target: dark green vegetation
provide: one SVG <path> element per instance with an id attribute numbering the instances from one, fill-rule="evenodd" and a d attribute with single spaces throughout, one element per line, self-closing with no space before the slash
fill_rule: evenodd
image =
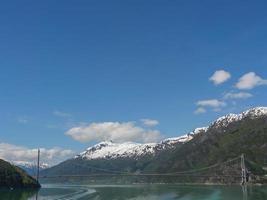
<path id="1" fill-rule="evenodd" d="M 28 175 L 27 174 L 27 173 L 18 167 L 14 166 L 7 162 L 3 160 L 0 160 L 0 188 L 38 188 L 41 186 L 40 185 L 35 179 Z"/>
<path id="2" fill-rule="evenodd" d="M 237 157 L 244 153 L 246 161 L 246 165 L 251 173 L 251 182 L 263 183 L 266 180 L 263 178 L 266 173 L 265 168 L 267 156 L 267 115 L 255 118 L 251 117 L 246 117 L 239 121 L 232 122 L 226 125 L 217 123 L 211 125 L 207 132 L 198 134 L 190 141 L 182 145 L 178 145 L 173 149 L 159 152 L 155 156 L 145 157 L 141 157 L 137 159 L 126 158 L 114 159 L 84 160 L 80 158 L 68 160 L 54 167 L 43 171 L 43 175 L 49 176 L 54 175 L 76 175 L 104 173 L 109 173 L 115 171 L 119 171 L 135 173 L 171 173 L 189 170 L 196 170 L 219 163 L 215 170 L 212 169 L 196 175 L 212 176 L 214 178 L 204 178 L 199 176 L 193 177 L 163 177 L 137 178 L 143 182 L 149 181 L 172 182 L 181 182 L 220 183 L 225 184 L 236 183 L 240 183 L 240 159 L 228 166 L 219 164 Z M 217 177 L 226 175 L 229 175 L 229 177 L 221 179 Z M 99 171 L 98 168 L 106 169 L 107 171 Z"/>

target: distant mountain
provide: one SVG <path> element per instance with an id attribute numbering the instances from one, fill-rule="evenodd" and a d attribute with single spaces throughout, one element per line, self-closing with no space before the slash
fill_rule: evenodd
<path id="1" fill-rule="evenodd" d="M 229 114 L 219 118 L 207 127 L 202 128 L 198 128 L 191 132 L 181 137 L 165 139 L 159 143 L 142 144 L 134 143 L 115 143 L 110 141 L 106 142 L 102 142 L 88 149 L 75 157 L 43 171 L 43 175 L 85 174 L 100 173 L 100 169 L 105 169 L 101 172 L 119 171 L 132 172 L 156 172 L 161 173 L 174 172 L 192 169 L 197 169 L 226 161 L 232 158 L 239 156 L 244 153 L 249 162 L 247 164 L 253 173 L 262 175 L 264 173 L 264 159 L 267 158 L 267 107 L 258 107 L 246 111 L 240 114 Z M 235 173 L 239 173 L 240 165 L 238 165 Z"/>
<path id="2" fill-rule="evenodd" d="M 37 163 L 28 162 L 24 161 L 16 161 L 11 163 L 19 167 L 25 171 L 30 175 L 32 176 L 36 176 L 37 172 Z M 50 165 L 46 163 L 40 163 L 40 166 L 39 170 L 41 171 L 50 167 Z"/>
<path id="3" fill-rule="evenodd" d="M 169 138 L 164 140 L 159 143 L 148 143 L 144 144 L 128 142 L 122 143 L 115 143 L 111 141 L 107 141 L 99 143 L 89 148 L 85 151 L 76 156 L 75 156 L 74 160 L 77 159 L 92 160 L 107 159 L 109 160 L 123 158 L 129 158 L 137 160 L 143 157 L 149 156 L 153 156 L 161 151 L 168 149 L 174 148 L 176 144 L 182 144 L 192 139 L 195 133 L 193 132 L 186 135 L 179 137 L 173 138 Z"/>
<path id="4" fill-rule="evenodd" d="M 100 168 L 105 169 L 101 172 L 112 170 L 121 170 L 128 171 L 137 170 L 144 167 L 139 165 L 146 165 L 152 159 L 161 152 L 170 149 L 175 148 L 175 146 L 184 144 L 186 142 L 192 139 L 195 133 L 192 132 L 188 134 L 180 137 L 173 138 L 169 138 L 164 140 L 159 143 L 150 143 L 144 144 L 128 142 L 122 143 L 116 143 L 109 141 L 101 142 L 87 149 L 83 152 L 73 158 L 63 162 L 58 165 L 49 168 L 42 171 L 41 174 L 46 175 L 71 174 L 73 175 L 78 174 L 86 174 L 98 172 L 100 171 L 95 168 Z"/>
<path id="5" fill-rule="evenodd" d="M 39 188 L 40 186 L 35 179 L 28 175 L 27 174 L 25 171 L 3 160 L 0 160 L 0 188 Z"/>

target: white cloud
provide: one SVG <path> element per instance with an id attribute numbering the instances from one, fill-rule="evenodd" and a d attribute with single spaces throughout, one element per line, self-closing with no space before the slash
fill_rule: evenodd
<path id="1" fill-rule="evenodd" d="M 17 119 L 18 123 L 25 124 L 26 124 L 30 121 L 26 118 L 24 117 L 20 117 Z"/>
<path id="2" fill-rule="evenodd" d="M 194 112 L 194 114 L 201 114 L 206 113 L 206 109 L 202 107 L 197 108 Z"/>
<path id="3" fill-rule="evenodd" d="M 228 72 L 223 70 L 219 70 L 215 72 L 209 79 L 211 81 L 216 85 L 218 85 L 226 81 L 231 78 L 231 74 Z"/>
<path id="4" fill-rule="evenodd" d="M 158 120 L 148 119 L 143 119 L 141 120 L 145 126 L 152 126 L 150 127 L 155 126 L 159 124 L 159 121 Z"/>
<path id="5" fill-rule="evenodd" d="M 106 140 L 110 140 L 118 142 L 130 141 L 149 142 L 154 142 L 159 140 L 161 136 L 160 137 L 160 132 L 156 130 L 146 130 L 142 128 L 137 126 L 132 122 L 122 122 L 124 123 L 116 122 L 103 122 L 101 123 L 93 123 L 86 125 L 82 126 L 74 127 L 68 130 L 65 134 L 70 136 L 74 139 L 81 142 L 100 141 Z"/>
<path id="6" fill-rule="evenodd" d="M 244 99 L 249 98 L 253 96 L 251 93 L 245 92 L 236 92 L 238 93 L 228 92 L 230 93 L 226 93 L 224 96 L 224 99 Z"/>
<path id="7" fill-rule="evenodd" d="M 263 85 L 267 85 L 267 80 L 263 79 L 259 76 L 257 76 L 255 72 L 250 72 L 248 73 L 243 75 L 239 80 L 236 85 L 236 86 L 238 89 L 247 90 L 252 89 L 257 86 Z"/>
<path id="8" fill-rule="evenodd" d="M 53 112 L 54 115 L 60 117 L 71 117 L 72 115 L 68 113 L 56 110 L 56 111 Z"/>
<path id="9" fill-rule="evenodd" d="M 17 146 L 12 144 L 4 143 L 0 143 L 0 158 L 11 162 L 35 162 L 37 158 L 37 153 L 38 149 L 37 148 L 33 149 L 21 146 Z M 64 149 L 57 147 L 53 147 L 55 148 L 48 149 L 44 148 L 40 148 L 41 154 L 41 162 L 46 163 L 52 165 L 56 164 L 74 155 L 74 152 L 71 150 Z"/>
<path id="10" fill-rule="evenodd" d="M 214 113 L 215 112 L 218 112 L 222 110 L 222 108 L 220 107 L 215 107 L 217 108 L 213 108 Z"/>
<path id="11" fill-rule="evenodd" d="M 197 106 L 208 107 L 214 108 L 218 108 L 226 106 L 226 103 L 222 101 L 220 101 L 216 99 L 211 99 L 207 100 L 203 100 L 199 101 L 195 104 L 197 104 Z"/>

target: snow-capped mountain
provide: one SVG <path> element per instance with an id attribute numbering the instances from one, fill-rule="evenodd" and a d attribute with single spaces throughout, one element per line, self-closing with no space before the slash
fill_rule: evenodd
<path id="1" fill-rule="evenodd" d="M 142 156 L 151 155 L 153 155 L 158 151 L 165 149 L 173 148 L 176 144 L 180 143 L 184 143 L 192 139 L 194 135 L 188 134 L 183 136 L 174 138 L 169 138 L 162 141 L 158 143 L 145 143 L 145 144 L 129 142 L 121 143 L 115 143 L 111 141 L 109 141 L 101 142 L 89 148 L 85 151 L 76 156 L 75 158 L 80 158 L 89 160 L 102 159 L 114 159 L 119 157 L 122 158 L 136 158 L 136 159 Z"/>
<path id="2" fill-rule="evenodd" d="M 207 131 L 208 127 L 200 127 L 202 128 L 197 128 L 190 132 L 190 133 L 177 137 L 169 138 L 165 139 L 159 143 L 162 144 L 166 144 L 173 145 L 179 143 L 181 143 L 182 144 L 187 142 L 191 140 L 196 135 L 200 133 L 205 133 Z"/>
<path id="3" fill-rule="evenodd" d="M 74 157 L 79 158 L 90 160 L 101 159 L 113 159 L 121 157 L 122 158 L 139 158 L 140 156 L 153 155 L 162 150 L 174 148 L 176 144 L 183 144 L 191 140 L 197 134 L 205 132 L 207 129 L 207 127 L 201 127 L 203 128 L 198 128 L 187 134 L 177 137 L 169 138 L 165 139 L 158 143 L 145 143 L 145 144 L 129 142 L 121 143 L 116 143 L 111 141 L 107 141 L 101 142 L 89 148 L 85 151 Z"/>
<path id="4" fill-rule="evenodd" d="M 141 156 L 145 154 L 150 154 L 154 153 L 154 150 L 157 144 L 156 143 L 144 144 L 134 143 L 130 142 L 120 143 L 115 143 L 111 141 L 105 141 L 107 142 L 102 142 L 97 144 L 92 147 L 88 148 L 85 152 L 83 152 L 77 156 L 76 157 L 76 158 L 80 157 L 82 158 L 91 160 L 104 158 L 105 159 L 110 159 L 120 157 L 132 157 Z"/>
<path id="5" fill-rule="evenodd" d="M 27 172 L 28 174 L 32 175 L 36 175 L 37 171 L 37 163 L 35 163 L 24 161 L 16 161 L 12 162 L 12 164 L 21 168 Z M 45 163 L 40 163 L 40 167 L 39 169 L 40 171 L 48 168 L 51 167 L 49 164 Z"/>
<path id="6" fill-rule="evenodd" d="M 231 113 L 227 115 L 223 116 L 219 118 L 214 122 L 212 123 L 210 127 L 217 127 L 215 128 L 221 127 L 225 127 L 234 122 L 240 121 L 246 118 L 253 119 L 259 118 L 267 115 L 267 107 L 257 107 L 250 109 L 239 114 L 233 114 Z"/>
<path id="7" fill-rule="evenodd" d="M 89 148 L 85 151 L 76 156 L 75 158 L 80 158 L 89 160 L 104 159 L 129 158 L 137 159 L 140 157 L 148 155 L 154 155 L 161 150 L 174 148 L 178 144 L 183 144 L 193 139 L 196 135 L 205 133 L 211 128 L 226 127 L 233 122 L 241 121 L 243 119 L 248 118 L 252 119 L 267 115 L 267 107 L 257 107 L 248 110 L 239 114 L 229 114 L 221 117 L 214 121 L 210 126 L 206 127 L 197 128 L 189 133 L 182 136 L 170 138 L 165 139 L 158 143 L 147 143 L 145 144 L 129 142 L 121 143 L 117 143 L 110 141 L 101 142 Z"/>

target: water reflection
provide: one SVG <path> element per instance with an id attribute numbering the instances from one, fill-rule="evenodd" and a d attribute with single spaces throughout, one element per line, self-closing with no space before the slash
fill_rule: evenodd
<path id="1" fill-rule="evenodd" d="M 112 186 L 104 186 L 99 185 L 97 186 L 72 186 L 68 187 L 64 186 L 57 188 L 65 190 L 64 194 L 57 196 L 61 199 L 66 199 L 64 198 L 73 199 L 86 200 L 90 199 L 95 200 L 122 200 L 126 199 L 133 200 L 169 200 L 173 199 L 178 200 L 197 200 L 201 199 L 210 200 L 263 200 L 267 199 L 266 187 L 249 187 L 249 194 L 247 187 L 235 186 L 190 186 L 168 185 L 130 185 L 120 186 L 116 185 Z M 48 187 L 40 192 L 40 200 L 47 199 L 57 199 L 55 198 L 51 198 L 52 195 L 51 188 Z"/>
<path id="2" fill-rule="evenodd" d="M 7 200 L 28 200 L 34 198 L 38 197 L 37 196 L 37 194 L 38 190 L 0 190 L 0 199 Z"/>
<path id="3" fill-rule="evenodd" d="M 248 198 L 247 185 L 245 184 L 246 185 L 242 185 L 242 188 L 243 200 L 247 200 Z"/>
<path id="4" fill-rule="evenodd" d="M 113 187 L 115 188 L 103 187 L 95 188 L 97 192 L 90 198 L 95 200 L 100 199 L 114 200 L 127 199 L 135 199 L 137 200 L 142 199 L 151 200 L 149 199 L 164 200 L 174 199 L 181 200 L 198 200 L 202 199 L 207 200 L 267 200 L 267 190 L 266 186 L 242 186 L 244 187 L 238 186 L 182 186 L 172 185 L 174 186 L 166 185 L 160 185 L 158 186 L 153 186 L 123 187 Z"/>
<path id="5" fill-rule="evenodd" d="M 199 199 L 208 200 L 263 200 L 267 199 L 267 193 L 266 186 L 262 187 L 255 187 L 247 186 L 249 187 L 233 186 L 190 186 L 168 185 L 128 185 L 121 186 L 115 185 L 111 186 L 95 185 L 73 185 L 69 186 L 63 185 L 44 185 L 40 191 L 26 190 L 0 191 L 0 199 L 9 200 L 60 200 L 66 199 L 71 200 L 122 200 L 126 199 L 133 200 L 173 200 L 171 199 L 180 200 L 201 200 Z"/>
<path id="6" fill-rule="evenodd" d="M 186 186 L 176 186 L 178 185 L 171 186 L 167 186 L 159 185 L 157 186 L 146 186 L 124 187 L 112 187 L 114 188 L 107 187 L 103 187 L 95 188 L 98 193 L 92 194 L 90 199 L 95 200 L 101 199 L 108 200 L 121 200 L 125 199 L 146 200 L 166 200 L 175 199 L 180 200 L 178 199 L 185 200 L 197 200 L 201 199 L 210 200 L 220 200 L 222 196 L 222 189 L 214 187 Z M 239 194 L 233 194 L 229 195 L 233 198 L 227 198 L 227 200 L 237 200 L 241 198 L 236 198 Z"/>

